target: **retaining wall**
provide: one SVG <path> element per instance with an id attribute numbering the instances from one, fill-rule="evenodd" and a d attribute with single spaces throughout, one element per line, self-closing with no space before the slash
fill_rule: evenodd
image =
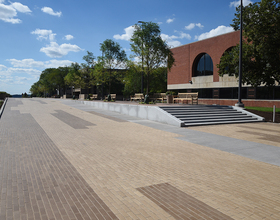
<path id="1" fill-rule="evenodd" d="M 75 100 L 75 102 L 78 102 L 83 104 L 92 106 L 97 108 L 111 111 L 116 112 L 127 115 L 140 118 L 163 123 L 181 127 L 184 125 L 184 122 L 169 114 L 157 106 L 138 105 L 124 104 L 105 102 L 86 101 L 80 100 Z"/>

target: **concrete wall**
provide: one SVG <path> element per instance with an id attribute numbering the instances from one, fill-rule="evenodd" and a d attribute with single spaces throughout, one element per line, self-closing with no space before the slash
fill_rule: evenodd
<path id="1" fill-rule="evenodd" d="M 131 116 L 149 120 L 163 123 L 181 127 L 185 124 L 180 120 L 173 116 L 167 113 L 158 107 L 156 106 L 139 105 L 121 104 L 117 103 L 101 102 L 77 100 L 75 101 L 83 104 L 92 106 L 101 109 L 112 111 Z"/>

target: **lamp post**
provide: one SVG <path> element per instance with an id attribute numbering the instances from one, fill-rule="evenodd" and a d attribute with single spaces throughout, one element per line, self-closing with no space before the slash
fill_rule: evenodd
<path id="1" fill-rule="evenodd" d="M 144 70 L 143 67 L 143 36 L 142 38 L 142 48 L 140 49 L 142 49 L 141 53 L 142 57 L 142 65 L 141 80 L 141 92 L 143 95 L 143 89 L 144 85 L 143 87 L 144 82 L 143 75 Z M 146 22 L 140 21 L 137 22 L 143 24 Z M 141 31 L 142 29 L 142 24 L 141 26 Z"/>
<path id="2" fill-rule="evenodd" d="M 240 8 L 241 6 L 240 15 L 240 41 L 239 58 L 239 79 L 238 96 L 238 103 L 235 104 L 236 107 L 240 107 L 242 108 L 244 107 L 244 103 L 243 105 L 241 98 L 242 88 L 242 39 L 243 23 L 242 17 L 243 9 L 243 1 L 241 0 L 241 3 Z"/>

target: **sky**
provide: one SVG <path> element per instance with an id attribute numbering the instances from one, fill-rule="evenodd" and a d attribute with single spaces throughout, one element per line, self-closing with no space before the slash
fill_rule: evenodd
<path id="1" fill-rule="evenodd" d="M 133 33 L 133 26 L 139 21 L 158 23 L 161 30 L 161 36 L 171 48 L 180 46 L 233 31 L 230 26 L 240 0 L 143 0 L 139 1 L 123 0 L 50 0 L 20 0 L 16 1 L 0 0 L 0 90 L 12 94 L 28 93 L 32 85 L 39 80 L 41 72 L 47 68 L 56 68 L 60 66 L 70 66 L 72 62 L 84 63 L 83 56 L 87 55 L 87 51 L 92 52 L 95 57 L 101 56 L 100 44 L 107 39 L 111 39 L 119 43 L 129 57 L 130 53 L 130 38 Z M 254 0 L 243 0 L 244 6 L 257 1 Z"/>

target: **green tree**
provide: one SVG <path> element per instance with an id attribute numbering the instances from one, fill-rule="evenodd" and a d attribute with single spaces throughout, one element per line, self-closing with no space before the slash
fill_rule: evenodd
<path id="1" fill-rule="evenodd" d="M 53 92 L 54 88 L 55 90 L 51 76 L 52 72 L 56 69 L 54 68 L 48 68 L 43 71 L 42 72 L 39 79 L 41 87 L 42 92 L 43 90 L 44 96 L 44 97 L 49 96 L 51 96 Z"/>
<path id="2" fill-rule="evenodd" d="M 266 86 L 274 86 L 276 82 L 280 83 L 280 61 L 279 57 L 280 51 L 280 0 L 262 0 L 261 2 L 257 2 L 253 4 L 250 4 L 243 9 L 243 29 L 244 34 L 242 66 L 243 74 L 242 83 L 251 85 L 256 87 L 262 84 Z M 225 74 L 234 75 L 238 78 L 238 67 L 239 53 L 238 51 L 239 45 L 238 45 L 230 51 L 226 52 L 217 66 L 219 69 L 219 73 L 222 77 Z M 231 26 L 236 30 L 240 30 L 240 7 L 239 5 Z"/>
<path id="3" fill-rule="evenodd" d="M 64 79 L 65 77 L 68 73 L 69 72 L 69 68 L 67 67 L 59 67 L 55 69 L 53 69 L 50 73 L 50 74 L 48 78 L 49 79 L 52 86 L 54 90 L 59 91 L 59 95 L 63 89 L 64 92 L 66 92 L 66 84 Z"/>
<path id="4" fill-rule="evenodd" d="M 111 89 L 112 79 L 116 78 L 117 71 L 115 71 L 119 68 L 123 68 L 125 67 L 126 55 L 125 51 L 121 49 L 121 46 L 116 42 L 110 39 L 106 39 L 103 43 L 100 44 L 100 51 L 102 52 L 102 56 L 98 58 L 98 66 L 95 72 L 96 74 L 97 81 L 104 83 L 108 83 L 109 91 L 109 95 L 111 91 Z"/>
<path id="5" fill-rule="evenodd" d="M 165 67 L 160 67 L 154 70 L 153 71 L 151 75 L 150 88 L 151 93 L 159 93 L 167 91 L 167 68 Z"/>
<path id="6" fill-rule="evenodd" d="M 0 91 L 0 97 L 2 98 L 7 97 L 11 97 L 13 96 L 8 93 L 3 91 Z M 1 109 L 1 105 L 0 107 Z"/>
<path id="7" fill-rule="evenodd" d="M 31 85 L 30 92 L 32 97 L 42 97 L 44 94 L 44 90 L 42 89 L 42 85 L 40 81 L 35 82 L 32 86 Z"/>
<path id="8" fill-rule="evenodd" d="M 143 68 L 143 71 L 146 76 L 146 82 L 147 86 L 146 93 L 149 94 L 149 88 L 150 76 L 153 72 L 155 70 L 160 67 L 165 66 L 170 70 L 174 63 L 174 58 L 172 52 L 165 41 L 160 37 L 161 32 L 158 24 L 151 22 L 142 22 L 142 25 L 135 24 L 135 30 L 131 39 L 132 43 L 131 44 L 131 49 L 135 56 L 133 57 L 137 57 L 141 60 L 141 64 Z"/>
<path id="9" fill-rule="evenodd" d="M 84 80 L 84 88 L 88 90 L 90 88 L 96 84 L 96 82 L 93 71 L 94 71 L 95 63 L 95 57 L 94 57 L 92 52 L 87 51 L 87 55 L 83 56 L 83 60 L 87 61 L 86 62 L 81 64 L 81 71 L 83 76 L 82 76 Z M 88 91 L 87 93 L 89 93 Z"/>
<path id="10" fill-rule="evenodd" d="M 86 84 L 84 75 L 86 75 L 85 71 L 81 71 L 81 66 L 77 63 L 72 63 L 70 67 L 69 66 L 69 71 L 65 78 L 64 78 L 67 85 L 74 86 L 76 88 L 85 88 L 85 86 Z"/>
<path id="11" fill-rule="evenodd" d="M 140 91 L 141 87 L 141 70 L 142 72 L 141 65 L 139 65 L 139 64 L 129 60 L 126 65 L 127 65 L 127 70 L 125 75 L 123 79 L 124 86 L 124 90 L 123 91 L 124 95 L 128 97 Z"/>
<path id="12" fill-rule="evenodd" d="M 95 60 L 94 62 L 95 58 L 92 52 L 87 51 L 87 55 L 83 56 L 83 60 L 87 61 L 86 62 L 85 64 L 82 64 L 82 67 L 87 68 L 94 68 Z"/>

